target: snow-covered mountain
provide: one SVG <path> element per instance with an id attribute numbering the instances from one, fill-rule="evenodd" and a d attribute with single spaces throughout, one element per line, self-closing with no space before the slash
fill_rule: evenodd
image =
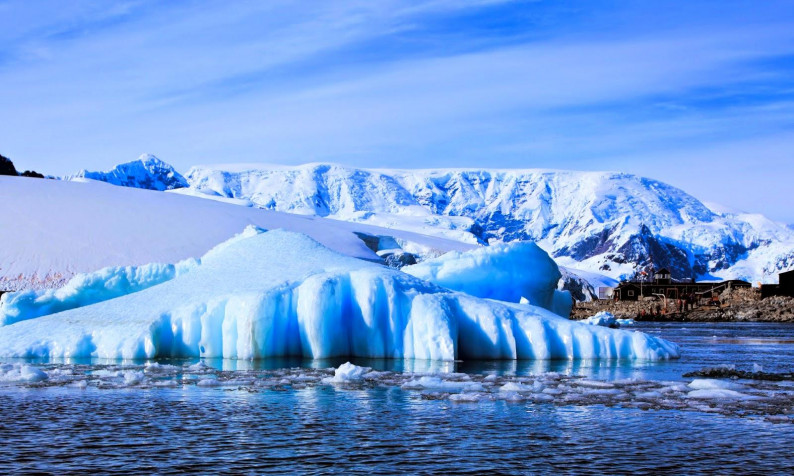
<path id="1" fill-rule="evenodd" d="M 118 165 L 111 170 L 102 172 L 83 170 L 74 175 L 66 177 L 67 181 L 80 178 L 84 178 L 106 182 L 114 185 L 162 191 L 187 187 L 187 180 L 170 165 L 151 154 L 143 154 L 135 161 Z"/>
<path id="2" fill-rule="evenodd" d="M 718 212 L 677 188 L 655 180 L 622 173 L 537 170 L 367 170 L 329 164 L 310 164 L 293 167 L 256 164 L 194 167 L 185 175 L 192 193 L 244 201 L 258 207 L 285 212 L 320 216 L 433 234 L 471 243 L 495 241 L 533 240 L 551 253 L 560 264 L 607 275 L 617 279 L 629 277 L 643 269 L 669 267 L 675 278 L 719 279 L 730 278 L 775 282 L 778 272 L 794 267 L 794 231 L 759 215 Z"/>

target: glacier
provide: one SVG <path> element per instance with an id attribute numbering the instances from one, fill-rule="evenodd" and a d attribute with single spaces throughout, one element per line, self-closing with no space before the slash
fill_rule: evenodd
<path id="1" fill-rule="evenodd" d="M 545 251 L 534 243 L 528 242 L 513 242 L 492 245 L 464 252 L 450 252 L 436 258 L 426 260 L 418 264 L 403 267 L 402 271 L 426 281 L 432 282 L 446 288 L 462 292 L 477 297 L 517 303 L 522 302 L 522 298 L 530 304 L 549 310 L 564 317 L 569 317 L 573 301 L 569 292 L 557 290 L 558 283 L 562 275 L 558 267 Z"/>
<path id="2" fill-rule="evenodd" d="M 281 230 L 264 231 L 253 227 L 201 257 L 199 265 L 145 289 L 52 314 L 26 319 L 0 327 L 0 358 L 60 358 L 145 359 L 179 357 L 254 359 L 282 356 L 321 358 L 340 356 L 448 361 L 459 359 L 666 359 L 679 357 L 678 345 L 642 333 L 609 329 L 570 321 L 540 307 L 480 298 L 453 291 L 391 268 L 338 253 L 303 234 Z M 70 299 L 80 301 L 79 291 Z"/>

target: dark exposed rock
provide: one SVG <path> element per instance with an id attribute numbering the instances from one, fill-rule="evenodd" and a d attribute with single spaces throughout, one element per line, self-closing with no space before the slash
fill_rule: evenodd
<path id="1" fill-rule="evenodd" d="M 583 319 L 593 315 L 600 311 L 607 311 L 619 318 L 633 318 L 639 320 L 665 321 L 714 322 L 794 322 L 794 298 L 781 296 L 777 296 L 761 299 L 760 292 L 757 288 L 739 288 L 723 292 L 720 296 L 720 307 L 714 307 L 704 305 L 685 312 L 676 312 L 672 303 L 670 305 L 670 312 L 662 315 L 654 315 L 654 310 L 663 302 L 651 299 L 647 301 L 613 301 L 581 302 L 576 304 L 572 315 L 572 319 Z M 645 310 L 646 318 L 637 317 Z"/>
<path id="2" fill-rule="evenodd" d="M 598 298 L 596 291 L 591 284 L 579 276 L 564 268 L 561 268 L 560 271 L 562 275 L 560 279 L 560 289 L 569 291 L 574 300 L 578 302 L 590 301 Z"/>
<path id="3" fill-rule="evenodd" d="M 409 265 L 417 264 L 416 256 L 411 253 L 405 252 L 396 252 L 396 253 L 385 255 L 383 257 L 385 262 L 389 267 L 398 269 Z"/>
<path id="4" fill-rule="evenodd" d="M 4 156 L 0 155 L 0 175 L 13 176 L 17 176 L 18 174 L 12 161 L 8 158 Z"/>
<path id="5" fill-rule="evenodd" d="M 39 173 L 35 171 L 25 170 L 25 171 L 20 174 L 20 175 L 24 177 L 39 178 L 45 178 L 44 175 Z"/>
<path id="6" fill-rule="evenodd" d="M 743 370 L 739 370 L 731 367 L 713 367 L 683 374 L 682 376 L 688 378 L 696 377 L 705 378 L 733 378 L 759 380 L 772 381 L 794 380 L 794 373 L 771 373 L 760 371 L 756 371 L 752 372 Z"/>

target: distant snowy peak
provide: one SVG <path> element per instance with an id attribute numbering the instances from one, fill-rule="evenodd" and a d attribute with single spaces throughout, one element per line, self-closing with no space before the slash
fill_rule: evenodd
<path id="1" fill-rule="evenodd" d="M 66 177 L 67 181 L 79 178 L 86 178 L 105 182 L 116 185 L 128 187 L 162 191 L 187 187 L 188 183 L 185 178 L 170 165 L 151 154 L 143 154 L 135 161 L 118 165 L 109 171 L 101 172 L 83 170 L 72 176 Z"/>
<path id="2" fill-rule="evenodd" d="M 186 176 L 192 190 L 210 196 L 247 200 L 257 207 L 293 213 L 322 216 L 444 236 L 468 242 L 531 240 L 540 244 L 563 265 L 620 278 L 630 277 L 642 269 L 668 267 L 676 278 L 776 280 L 776 273 L 789 266 L 794 240 L 792 230 L 758 215 L 731 213 L 704 204 L 684 191 L 658 181 L 623 173 L 540 170 L 453 169 L 433 170 L 367 170 L 332 164 L 308 164 L 294 167 L 263 165 L 193 167 Z"/>

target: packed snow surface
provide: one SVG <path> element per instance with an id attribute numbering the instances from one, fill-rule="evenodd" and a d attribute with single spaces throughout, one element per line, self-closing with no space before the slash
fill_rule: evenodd
<path id="1" fill-rule="evenodd" d="M 281 356 L 325 357 L 348 356 L 436 360 L 475 359 L 577 359 L 582 358 L 665 359 L 679 356 L 677 345 L 645 334 L 589 326 L 570 321 L 539 307 L 497 302 L 454 292 L 393 269 L 337 253 L 303 234 L 278 230 L 266 232 L 252 228 L 203 256 L 200 265 L 157 285 L 105 301 L 0 327 L 0 356 L 34 358 L 98 357 L 103 358 L 220 357 L 230 359 L 251 359 Z"/>
<path id="2" fill-rule="evenodd" d="M 188 258 L 201 256 L 216 244 L 228 239 L 250 224 L 269 230 L 279 228 L 306 234 L 339 253 L 376 262 L 382 260 L 356 233 L 378 236 L 390 236 L 414 254 L 434 256 L 450 250 L 467 250 L 475 246 L 455 241 L 366 225 L 245 207 L 177 194 L 116 186 L 94 181 L 81 182 L 0 176 L 0 291 L 62 287 L 74 274 L 91 273 L 106 267 L 142 266 L 151 263 L 174 263 Z"/>
<path id="3" fill-rule="evenodd" d="M 492 245 L 465 252 L 451 252 L 436 258 L 427 260 L 415 265 L 403 267 L 404 272 L 447 288 L 479 297 L 517 303 L 523 298 L 530 304 L 550 310 L 564 317 L 569 317 L 572 304 L 570 293 L 556 290 L 561 274 L 556 264 L 549 255 L 534 243 L 526 242 L 515 242 Z"/>

